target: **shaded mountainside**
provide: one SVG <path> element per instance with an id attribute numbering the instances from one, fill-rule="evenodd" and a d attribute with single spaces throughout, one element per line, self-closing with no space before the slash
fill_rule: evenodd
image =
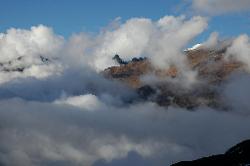
<path id="1" fill-rule="evenodd" d="M 218 166 L 246 166 L 250 165 L 250 140 L 246 140 L 229 149 L 225 154 L 221 154 L 208 157 L 205 157 L 197 160 L 191 161 L 184 161 L 171 165 L 174 166 Z"/>
<path id="2" fill-rule="evenodd" d="M 232 60 L 226 60 L 224 57 L 226 49 L 222 48 L 215 50 L 204 49 L 200 48 L 201 49 L 197 49 L 185 51 L 186 57 L 187 55 L 188 64 L 192 70 L 197 71 L 199 80 L 206 83 L 197 85 L 193 88 L 188 89 L 174 83 L 174 81 L 164 81 L 156 83 L 148 84 L 141 81 L 142 76 L 149 75 L 154 75 L 160 78 L 166 79 L 173 80 L 178 77 L 180 73 L 177 67 L 172 66 L 164 70 L 160 69 L 155 69 L 148 59 L 144 58 L 135 58 L 128 62 L 122 61 L 117 54 L 115 60 L 123 63 L 120 63 L 120 66 L 115 66 L 108 68 L 103 71 L 103 74 L 106 78 L 120 81 L 126 84 L 130 87 L 136 90 L 140 99 L 155 102 L 162 106 L 177 106 L 191 109 L 200 106 L 219 107 L 223 107 L 221 103 L 219 94 L 217 91 L 216 86 L 227 79 L 230 74 L 235 71 L 242 69 L 242 63 Z"/>

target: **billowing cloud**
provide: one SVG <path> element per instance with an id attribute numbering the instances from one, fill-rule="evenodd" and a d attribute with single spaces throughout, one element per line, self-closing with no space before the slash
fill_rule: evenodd
<path id="1" fill-rule="evenodd" d="M 128 60 L 136 56 L 139 57 L 141 56 L 150 58 L 155 66 L 161 68 L 165 68 L 171 65 L 179 63 L 183 64 L 183 59 L 182 52 L 186 45 L 199 34 L 204 31 L 207 26 L 207 22 L 206 18 L 200 17 L 194 17 L 189 20 L 185 18 L 185 16 L 176 17 L 172 16 L 166 16 L 155 22 L 149 19 L 141 18 L 134 18 L 129 20 L 116 29 L 111 31 L 105 31 L 98 39 L 101 43 L 94 53 L 95 58 L 91 63 L 94 67 L 100 70 L 114 64 L 112 58 L 116 53 L 126 60 Z"/>
<path id="2" fill-rule="evenodd" d="M 148 42 L 152 33 L 154 25 L 150 19 L 138 18 L 134 18 L 127 21 L 116 29 L 111 31 L 107 30 L 97 38 L 98 42 L 100 42 L 99 46 L 97 48 L 94 53 L 94 61 L 90 63 L 98 70 L 101 70 L 111 65 L 112 65 L 116 64 L 112 61 L 112 58 L 116 53 L 121 55 L 121 56 L 127 60 L 133 57 L 137 56 L 141 56 L 143 52 L 146 48 L 148 46 Z"/>
<path id="3" fill-rule="evenodd" d="M 157 66 L 163 68 L 167 66 L 174 65 L 185 65 L 185 56 L 183 56 L 183 51 L 186 45 L 193 39 L 202 32 L 207 26 L 207 22 L 205 18 L 199 17 L 194 17 L 190 20 L 186 20 L 184 16 L 176 17 L 171 16 L 167 16 L 160 19 L 157 24 L 160 31 L 155 31 L 151 41 L 147 48 L 148 50 L 147 55 L 151 58 L 153 63 Z"/>
<path id="4" fill-rule="evenodd" d="M 241 62 L 246 65 L 246 68 L 249 72 L 250 70 L 250 44 L 248 35 L 240 35 L 240 36 L 233 40 L 233 41 L 232 45 L 228 48 L 226 53 L 228 58 L 232 58 L 237 60 Z"/>
<path id="5" fill-rule="evenodd" d="M 41 79 L 54 74 L 59 74 L 62 70 L 62 66 L 54 61 L 55 58 L 57 58 L 59 50 L 62 48 L 64 41 L 63 37 L 54 34 L 52 29 L 42 25 L 36 26 L 38 27 L 33 27 L 29 30 L 11 28 L 5 33 L 0 33 L 0 83 L 4 83 L 16 78 L 30 77 L 41 78 Z M 51 60 L 46 61 L 48 57 Z M 17 72 L 21 70 L 23 73 Z"/>
<path id="6" fill-rule="evenodd" d="M 236 12 L 249 11 L 250 9 L 250 1 L 248 0 L 237 0 L 239 1 L 231 0 L 192 0 L 192 7 L 196 10 L 200 12 L 212 15 L 224 14 L 225 13 Z"/>
<path id="7" fill-rule="evenodd" d="M 63 38 L 57 35 L 55 35 L 52 29 L 42 25 L 38 25 L 40 26 L 35 26 L 30 29 L 31 30 L 17 29 L 11 28 L 5 33 L 1 33 L 0 36 L 0 61 L 2 62 L 6 62 L 17 58 L 23 56 L 31 56 L 31 57 L 35 55 L 45 55 L 48 57 L 52 57 L 56 55 L 56 51 L 58 51 L 62 45 L 63 43 Z"/>

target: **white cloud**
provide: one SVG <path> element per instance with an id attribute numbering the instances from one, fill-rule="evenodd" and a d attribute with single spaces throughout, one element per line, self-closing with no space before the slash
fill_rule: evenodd
<path id="1" fill-rule="evenodd" d="M 65 98 L 67 99 L 60 99 L 55 101 L 56 104 L 66 104 L 78 107 L 83 109 L 84 110 L 96 110 L 102 108 L 104 109 L 104 104 L 100 101 L 99 100 L 95 95 L 90 94 L 86 94 L 84 95 L 69 97 Z"/>
<path id="2" fill-rule="evenodd" d="M 11 28 L 5 33 L 1 33 L 0 42 L 0 62 L 6 62 L 12 60 L 21 56 L 28 56 L 43 55 L 47 57 L 52 57 L 56 55 L 56 51 L 58 51 L 64 42 L 62 37 L 58 36 L 53 33 L 52 29 L 42 25 L 40 25 L 36 27 L 35 26 L 28 30 Z"/>
<path id="3" fill-rule="evenodd" d="M 233 12 L 240 12 L 250 10 L 250 1 L 248 0 L 236 0 L 238 1 L 232 0 L 192 0 L 192 7 L 196 10 L 203 13 L 214 15 L 226 13 Z"/>
<path id="4" fill-rule="evenodd" d="M 250 72 L 250 44 L 248 35 L 241 35 L 235 39 L 234 40 L 232 44 L 227 50 L 226 54 L 227 58 L 232 58 L 241 62 L 246 65 L 246 69 Z"/>
<path id="5" fill-rule="evenodd" d="M 54 74 L 59 74 L 63 70 L 61 65 L 54 60 L 58 55 L 59 50 L 63 47 L 64 40 L 61 36 L 55 35 L 51 28 L 41 25 L 32 27 L 28 30 L 11 28 L 5 33 L 0 33 L 0 63 L 2 64 L 0 67 L 0 84 L 4 83 L 16 78 L 32 77 L 39 78 L 44 78 Z M 24 68 L 24 71 L 22 72 L 15 71 L 5 72 L 4 69 L 13 70 L 11 69 Z M 43 63 L 41 59 L 41 55 L 45 58 L 49 58 L 52 63 Z"/>
<path id="6" fill-rule="evenodd" d="M 157 24 L 158 25 L 147 48 L 147 55 L 157 67 L 164 68 L 174 64 L 174 65 L 181 66 L 185 65 L 185 56 L 183 56 L 183 51 L 186 45 L 195 37 L 205 30 L 207 23 L 205 18 L 199 17 L 194 17 L 187 21 L 184 16 L 176 17 L 171 16 L 167 16 L 160 19 Z"/>
<path id="7" fill-rule="evenodd" d="M 103 69 L 115 64 L 112 58 L 116 53 L 120 54 L 122 58 L 128 60 L 136 56 L 142 56 L 143 51 L 145 50 L 148 45 L 148 42 L 150 38 L 153 28 L 152 22 L 150 19 L 138 18 L 132 18 L 121 25 L 116 29 L 111 31 L 107 30 L 97 38 L 99 45 L 94 52 L 94 58 L 92 62 L 89 62 L 98 70 L 103 70 Z"/>
<path id="8" fill-rule="evenodd" d="M 67 63 L 71 68 L 74 67 L 81 67 L 85 66 L 85 68 L 92 59 L 93 61 L 92 53 L 95 48 L 96 42 L 94 37 L 84 33 L 79 33 L 81 34 L 73 34 L 65 44 L 61 51 L 60 52 L 60 56 L 62 56 L 62 59 L 66 65 Z"/>
<path id="9" fill-rule="evenodd" d="M 111 59 L 116 53 L 126 60 L 128 60 L 134 57 L 146 57 L 150 58 L 155 66 L 159 68 L 166 68 L 170 65 L 174 63 L 181 63 L 179 59 L 183 59 L 182 52 L 183 49 L 188 43 L 191 40 L 199 34 L 204 31 L 207 26 L 207 22 L 206 18 L 200 17 L 194 17 L 190 19 L 187 19 L 183 16 L 178 17 L 170 16 L 166 16 L 155 22 L 149 19 L 141 18 L 134 18 L 127 21 L 114 30 L 109 31 L 109 30 L 104 31 L 96 40 L 97 45 L 94 48 L 93 56 L 90 62 L 91 65 L 98 70 L 102 70 L 116 63 Z"/>

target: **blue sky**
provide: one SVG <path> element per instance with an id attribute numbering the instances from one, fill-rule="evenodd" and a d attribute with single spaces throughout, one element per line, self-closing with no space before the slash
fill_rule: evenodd
<path id="1" fill-rule="evenodd" d="M 193 15 L 190 8 L 185 2 L 188 0 L 112 0 L 0 0 L 0 31 L 3 32 L 10 27 L 21 28 L 29 28 L 34 25 L 43 24 L 47 26 L 53 27 L 56 33 L 60 34 L 68 38 L 73 33 L 84 31 L 85 32 L 97 32 L 102 28 L 108 25 L 111 21 L 117 17 L 121 17 L 123 22 L 124 21 L 132 17 L 146 17 L 155 20 L 166 15 L 175 15 L 175 16 L 183 14 L 189 16 Z M 250 34 L 250 15 L 248 11 L 243 13 L 239 12 L 237 13 L 233 13 L 210 17 L 209 26 L 206 32 L 199 37 L 201 41 L 206 38 L 210 32 L 217 31 L 224 37 L 229 37 L 238 35 L 244 33 Z"/>

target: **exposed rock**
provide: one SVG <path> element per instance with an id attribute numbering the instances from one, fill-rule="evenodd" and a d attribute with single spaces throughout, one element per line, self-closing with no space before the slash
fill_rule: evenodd
<path id="1" fill-rule="evenodd" d="M 126 64 L 129 63 L 125 61 L 120 58 L 118 54 L 116 54 L 112 59 L 116 61 L 118 64 L 123 65 L 121 64 Z"/>
<path id="2" fill-rule="evenodd" d="M 121 81 L 134 88 L 138 88 L 142 86 L 140 79 L 140 75 L 141 76 L 150 72 L 151 70 L 152 72 L 152 67 L 147 59 L 142 61 L 134 62 L 129 62 L 128 64 L 124 65 L 111 67 L 104 70 L 103 75 L 107 78 Z"/>

